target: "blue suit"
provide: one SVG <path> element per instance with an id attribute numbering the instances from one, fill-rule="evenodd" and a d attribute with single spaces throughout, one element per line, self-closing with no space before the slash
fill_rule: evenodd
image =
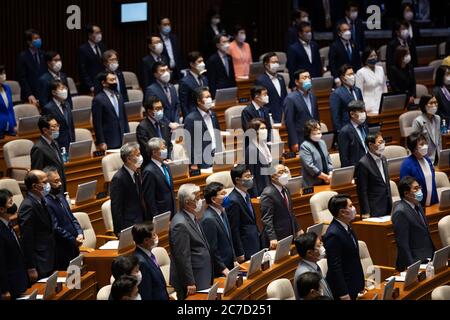
<path id="1" fill-rule="evenodd" d="M 17 124 L 15 118 L 12 97 L 12 93 L 10 88 L 8 85 L 2 84 L 3 88 L 5 91 L 8 101 L 4 101 L 2 96 L 0 94 L 0 137 L 5 132 L 8 124 L 8 129 L 7 133 L 14 134 L 14 128 Z"/>
<path id="2" fill-rule="evenodd" d="M 114 73 L 116 76 L 118 83 L 118 88 L 117 88 L 122 97 L 123 98 L 124 102 L 129 102 L 128 92 L 127 89 L 124 76 L 121 70 L 116 70 Z M 97 81 L 97 78 L 95 82 L 96 85 L 95 90 L 95 94 L 97 94 L 101 91 L 103 90 L 102 84 Z M 107 72 L 111 72 L 105 69 L 102 71 Z"/>
<path id="3" fill-rule="evenodd" d="M 167 96 L 164 88 L 159 81 L 156 81 L 152 84 L 146 88 L 144 100 L 146 101 L 151 96 L 156 96 L 162 101 L 164 109 L 164 116 L 167 122 L 173 122 L 178 123 L 180 117 L 179 114 L 180 108 L 180 104 L 177 92 L 175 87 L 171 83 L 167 84 L 170 93 L 171 99 L 171 103 Z"/>
<path id="4" fill-rule="evenodd" d="M 127 116 L 122 97 L 120 95 L 116 95 L 118 98 L 119 112 L 119 116 L 117 116 L 116 112 L 109 98 L 104 91 L 100 91 L 95 97 L 92 104 L 92 116 L 96 139 L 96 144 L 99 145 L 103 143 L 106 143 L 109 149 L 116 149 L 122 147 L 123 134 L 129 132 L 129 126 Z"/>
<path id="5" fill-rule="evenodd" d="M 178 80 L 180 75 L 180 71 L 182 70 L 182 57 L 178 39 L 177 36 L 171 33 L 168 36 L 172 46 L 172 49 L 175 62 L 175 66 L 174 68 L 170 67 L 170 59 L 169 55 L 164 39 L 165 36 L 162 34 L 160 35 L 164 46 L 163 55 L 165 55 L 168 59 L 168 64 L 170 68 L 173 72 L 172 73 L 172 80 Z"/>
<path id="6" fill-rule="evenodd" d="M 142 274 L 142 281 L 138 287 L 142 300 L 169 300 L 169 298 L 166 287 L 166 282 L 164 278 L 163 274 L 159 266 L 154 263 L 151 259 L 141 248 L 137 247 L 133 254 L 139 259 L 139 267 Z"/>
<path id="7" fill-rule="evenodd" d="M 409 157 L 404 160 L 401 166 L 400 171 L 400 179 L 406 176 L 414 177 L 421 187 L 423 194 L 423 199 L 421 203 L 425 208 L 426 199 L 429 191 L 433 193 L 432 194 L 430 205 L 435 204 L 439 202 L 435 178 L 435 171 L 431 161 L 427 156 L 425 158 L 430 167 L 432 174 L 432 190 L 427 190 L 427 186 L 424 174 L 419 163 L 417 159 L 414 155 L 410 155 Z"/>
<path id="8" fill-rule="evenodd" d="M 47 207 L 49 212 L 56 220 L 56 257 L 58 270 L 65 270 L 68 266 L 70 261 L 79 255 L 79 249 L 77 245 L 76 239 L 79 235 L 83 235 L 83 231 L 77 220 L 74 216 L 64 196 L 60 195 L 56 196 L 50 193 L 46 198 Z"/>
<path id="9" fill-rule="evenodd" d="M 227 75 L 227 73 L 224 65 L 217 51 L 210 57 L 206 63 L 207 71 L 207 75 L 209 84 L 210 92 L 214 100 L 217 89 L 223 89 L 227 88 L 236 87 L 235 75 L 234 68 L 231 56 L 227 55 L 226 58 L 228 62 L 228 67 L 229 71 Z"/>
<path id="10" fill-rule="evenodd" d="M 361 129 L 355 129 L 355 128 L 351 122 L 343 126 L 339 134 L 338 142 L 339 148 L 339 154 L 342 167 L 356 166 L 361 158 L 366 154 L 366 146 L 365 141 L 362 141 L 357 131 Z M 366 138 L 368 134 L 368 130 L 367 125 L 365 122 L 363 125 L 363 130 Z"/>
<path id="11" fill-rule="evenodd" d="M 146 88 L 155 82 L 155 79 L 152 70 L 153 65 L 157 62 L 152 55 L 153 54 L 149 54 L 142 59 L 142 61 L 140 69 L 140 84 L 141 88 Z M 166 63 L 164 64 L 169 64 L 169 59 L 164 53 L 160 56 L 161 62 L 162 62 Z"/>
<path id="12" fill-rule="evenodd" d="M 272 81 L 267 73 L 264 73 L 257 78 L 255 85 L 259 85 L 265 87 L 268 91 L 269 99 L 269 103 L 265 106 L 271 113 L 273 118 L 276 123 L 281 123 L 283 112 L 285 111 L 283 104 L 286 97 L 288 93 L 287 94 L 286 84 L 283 77 L 280 75 L 276 75 L 280 83 L 281 90 L 281 94 L 279 95 Z"/>
<path id="13" fill-rule="evenodd" d="M 67 152 L 69 152 L 70 143 L 75 142 L 75 131 L 73 119 L 72 114 L 72 104 L 67 100 L 65 104 L 67 111 L 67 117 L 62 113 L 60 109 L 56 104 L 54 100 L 52 99 L 45 105 L 42 111 L 43 114 L 49 114 L 53 116 L 57 121 L 60 126 L 59 136 L 57 140 L 58 144 L 61 148 L 65 147 Z"/>
<path id="14" fill-rule="evenodd" d="M 195 90 L 200 87 L 199 83 L 197 81 L 191 73 L 192 72 L 188 72 L 186 76 L 181 79 L 179 85 L 179 96 L 183 117 L 185 117 L 196 108 L 195 94 Z M 202 80 L 203 86 L 208 86 L 208 80 L 204 75 L 200 76 Z"/>
<path id="15" fill-rule="evenodd" d="M 348 107 L 349 103 L 355 100 L 354 95 L 350 93 L 349 89 L 343 85 L 342 86 L 333 91 L 330 96 L 330 109 L 332 116 L 333 125 L 335 130 L 339 132 L 343 126 L 350 122 L 350 117 L 348 111 Z M 357 98 L 362 101 L 363 97 L 360 89 L 355 86 L 352 88 L 355 92 Z"/>
<path id="16" fill-rule="evenodd" d="M 48 71 L 42 75 L 39 79 L 39 97 L 38 97 L 41 108 L 48 104 L 51 99 L 52 101 L 51 85 L 53 81 L 55 81 L 54 77 Z M 70 90 L 68 86 L 68 84 L 67 77 L 65 73 L 60 72 L 60 81 L 67 87 L 68 93 L 68 97 L 67 102 L 68 100 L 72 106 L 72 102 Z"/>
<path id="17" fill-rule="evenodd" d="M 289 72 L 290 78 L 290 82 L 289 87 L 294 89 L 295 85 L 295 79 L 294 74 L 297 70 L 302 69 L 307 70 L 310 74 L 312 78 L 322 77 L 322 62 L 319 50 L 318 44 L 314 41 L 310 41 L 311 53 L 312 59 L 311 63 L 303 45 L 299 39 L 291 45 L 288 49 L 287 54 L 287 65 Z"/>
<path id="18" fill-rule="evenodd" d="M 90 92 L 90 88 L 93 87 L 95 88 L 96 80 L 97 75 L 104 70 L 102 58 L 95 54 L 89 42 L 85 42 L 79 49 L 78 56 L 78 63 L 81 86 L 81 92 Z M 106 51 L 106 47 L 103 43 L 99 43 L 98 46 L 100 53 L 102 54 Z"/>
<path id="19" fill-rule="evenodd" d="M 304 139 L 304 129 L 305 123 L 309 120 L 315 120 L 319 121 L 319 113 L 317 103 L 317 99 L 311 91 L 309 94 L 311 102 L 312 114 L 311 114 L 303 97 L 302 98 L 303 93 L 297 90 L 288 95 L 284 102 L 286 115 L 285 120 L 288 132 L 288 137 L 289 145 L 292 149 L 292 146 L 298 144 L 299 148 Z"/>
<path id="20" fill-rule="evenodd" d="M 39 98 L 39 78 L 46 72 L 48 67 L 45 58 L 44 53 L 38 49 L 39 64 L 37 64 L 29 48 L 20 53 L 17 59 L 16 76 L 21 88 L 21 98 L 23 102 L 28 102 L 28 97 L 32 95 L 37 99 Z"/>
<path id="21" fill-rule="evenodd" d="M 341 39 L 337 38 L 330 46 L 329 55 L 329 68 L 333 77 L 335 78 L 339 77 L 339 68 L 345 64 L 348 64 L 352 66 L 355 73 L 361 68 L 361 59 L 359 51 L 359 47 L 352 41 L 350 41 L 351 51 L 351 60 L 344 45 Z"/>

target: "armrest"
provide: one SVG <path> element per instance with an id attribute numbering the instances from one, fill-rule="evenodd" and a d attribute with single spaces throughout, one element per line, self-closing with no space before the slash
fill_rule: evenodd
<path id="1" fill-rule="evenodd" d="M 115 234 L 113 230 L 106 230 L 105 233 L 106 236 L 110 236 L 115 237 Z"/>
<path id="2" fill-rule="evenodd" d="M 86 247 L 79 247 L 79 251 L 81 252 L 85 252 L 90 253 L 95 251 L 95 249 Z"/>
<path id="3" fill-rule="evenodd" d="M 30 170 L 30 168 L 20 167 L 9 167 L 11 168 L 7 168 L 7 171 L 8 175 L 14 170 L 18 170 L 27 172 L 27 174 Z"/>
<path id="4" fill-rule="evenodd" d="M 100 235 L 96 235 L 97 240 L 98 239 L 109 240 L 117 240 L 119 239 L 115 236 Z"/>

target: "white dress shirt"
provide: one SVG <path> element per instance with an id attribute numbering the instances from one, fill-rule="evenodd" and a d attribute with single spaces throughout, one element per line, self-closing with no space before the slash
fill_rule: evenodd
<path id="1" fill-rule="evenodd" d="M 310 63 L 312 63 L 312 52 L 310 42 L 307 42 L 300 39 L 300 42 L 303 46 L 308 56 Z"/>
<path id="2" fill-rule="evenodd" d="M 174 68 L 176 66 L 173 49 L 171 41 L 169 36 L 168 36 L 161 34 L 161 38 L 163 41 L 167 51 L 170 61 L 170 68 Z"/>
<path id="3" fill-rule="evenodd" d="M 376 65 L 374 70 L 367 66 L 363 67 L 357 71 L 356 76 L 356 86 L 361 90 L 366 109 L 367 114 L 378 114 L 380 105 L 381 99 L 382 94 L 387 92 L 386 77 L 382 66 Z"/>
<path id="4" fill-rule="evenodd" d="M 135 181 L 135 172 L 129 168 L 125 165 L 124 166 L 124 167 L 131 177 L 133 181 L 133 183 L 137 183 Z"/>
<path id="5" fill-rule="evenodd" d="M 201 114 L 203 119 L 206 124 L 208 131 L 211 137 L 212 142 L 212 150 L 214 150 L 216 149 L 216 145 L 215 132 L 211 116 L 211 114 L 209 111 L 208 113 L 204 111 L 199 108 L 197 108 L 200 113 Z"/>
<path id="6" fill-rule="evenodd" d="M 269 73 L 267 71 L 266 73 L 269 77 L 273 84 L 279 96 L 281 97 L 281 85 L 279 80 L 277 76 L 273 76 Z"/>
<path id="7" fill-rule="evenodd" d="M 426 206 L 429 206 L 431 202 L 433 187 L 432 189 L 433 183 L 433 181 L 432 172 L 429 164 L 425 158 L 421 158 L 423 159 L 418 160 L 419 163 L 425 178 L 427 191 Z"/>
<path id="8" fill-rule="evenodd" d="M 154 162 L 161 171 L 165 177 L 165 173 L 164 170 L 162 166 L 162 163 L 159 161 L 153 158 L 151 160 Z"/>
<path id="9" fill-rule="evenodd" d="M 385 182 L 386 184 L 386 178 L 384 172 L 383 164 L 381 158 L 378 156 L 369 151 L 370 156 L 371 155 L 375 162 L 383 179 Z"/>
<path id="10" fill-rule="evenodd" d="M 119 107 L 119 102 L 116 93 L 111 90 L 105 88 L 104 91 L 105 95 L 106 94 L 110 101 L 113 106 L 117 116 L 118 118 L 120 114 Z"/>
<path id="11" fill-rule="evenodd" d="M 367 148 L 365 143 L 365 139 L 363 137 L 361 133 L 361 130 L 359 128 L 359 124 L 355 123 L 352 119 L 351 122 L 351 123 L 356 131 L 360 140 L 361 141 L 363 146 L 367 153 Z"/>

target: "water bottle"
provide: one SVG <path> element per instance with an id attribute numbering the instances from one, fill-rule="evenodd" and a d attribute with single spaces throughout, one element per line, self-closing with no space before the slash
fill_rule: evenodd
<path id="1" fill-rule="evenodd" d="M 68 161 L 68 155 L 66 151 L 66 148 L 64 147 L 62 147 L 62 154 L 61 152 L 62 158 L 64 163 L 67 163 Z"/>
<path id="2" fill-rule="evenodd" d="M 274 122 L 272 115 L 272 113 L 269 113 L 270 124 L 273 129 L 275 123 Z"/>
<path id="3" fill-rule="evenodd" d="M 442 120 L 441 129 L 441 134 L 446 134 L 448 133 L 448 129 L 446 124 L 446 120 L 444 119 Z"/>
<path id="4" fill-rule="evenodd" d="M 68 192 L 66 192 L 64 193 L 65 197 L 66 200 L 70 207 L 71 205 L 71 200 Z"/>
<path id="5" fill-rule="evenodd" d="M 434 267 L 432 262 L 431 259 L 430 259 L 426 267 L 426 278 L 429 279 L 433 277 L 434 277 L 435 273 Z"/>

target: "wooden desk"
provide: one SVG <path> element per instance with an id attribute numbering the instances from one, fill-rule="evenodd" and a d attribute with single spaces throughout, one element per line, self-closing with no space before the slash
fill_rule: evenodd
<path id="1" fill-rule="evenodd" d="M 399 116 L 406 111 L 400 110 L 402 111 L 387 112 L 380 115 L 368 114 L 368 124 L 381 124 L 381 129 L 383 137 L 386 141 L 390 141 L 386 144 L 391 145 L 401 145 L 401 140 L 399 122 Z"/>
<path id="2" fill-rule="evenodd" d="M 189 177 L 181 179 L 175 179 L 174 182 L 174 191 L 176 196 L 178 194 L 177 193 L 181 185 L 189 183 L 198 185 L 202 190 L 206 185 L 206 179 L 212 174 L 210 173 L 203 173 L 203 174 L 193 177 Z"/>
<path id="3" fill-rule="evenodd" d="M 249 101 L 245 104 L 250 104 L 251 98 L 251 90 L 257 78 L 251 77 L 248 79 L 240 79 L 236 80 L 236 82 L 238 89 L 238 100 L 240 101 L 244 99 L 246 99 Z"/>
<path id="4" fill-rule="evenodd" d="M 318 108 L 319 112 L 320 122 L 325 123 L 327 126 L 329 131 L 332 131 L 334 127 L 333 125 L 330 107 L 329 101 L 331 93 L 332 92 L 327 90 L 323 91 L 318 91 L 313 88 L 313 92 L 317 99 Z"/>
<path id="5" fill-rule="evenodd" d="M 61 291 L 50 298 L 49 300 L 96 300 L 97 290 L 96 272 L 88 272 L 83 276 L 81 278 L 81 289 L 70 289 L 64 284 L 62 285 L 63 287 Z M 38 290 L 38 294 L 44 294 L 46 283 L 35 283 L 31 288 L 27 290 L 25 294 L 27 295 L 31 294 L 34 290 Z M 68 273 L 60 271 L 58 275 L 60 277 L 66 277 Z"/>
<path id="6" fill-rule="evenodd" d="M 382 223 L 369 222 L 363 221 L 357 221 L 352 223 L 352 226 L 359 240 L 366 242 L 372 259 L 375 265 L 380 265 L 392 267 L 395 267 L 397 256 L 397 246 L 393 229 L 393 225 L 391 221 Z M 429 223 L 429 227 L 434 245 L 438 249 L 442 247 L 438 230 L 438 223 L 440 219 L 450 214 L 450 209 L 443 211 L 439 211 L 439 205 L 437 204 L 430 207 L 426 208 L 426 215 Z"/>
<path id="7" fill-rule="evenodd" d="M 102 216 L 101 207 L 104 203 L 110 199 L 109 197 L 101 199 L 93 200 L 82 204 L 76 205 L 71 205 L 72 212 L 84 212 L 88 214 L 93 227 L 96 234 L 101 234 L 101 235 L 105 234 L 105 227 Z"/>
<path id="8" fill-rule="evenodd" d="M 65 164 L 65 171 L 67 182 L 67 190 L 71 198 L 75 198 L 79 183 L 80 184 L 85 183 L 97 180 L 97 193 L 103 191 L 104 185 L 104 177 L 102 167 L 102 161 L 103 157 L 90 157 L 92 158 L 83 159 L 69 162 Z"/>

